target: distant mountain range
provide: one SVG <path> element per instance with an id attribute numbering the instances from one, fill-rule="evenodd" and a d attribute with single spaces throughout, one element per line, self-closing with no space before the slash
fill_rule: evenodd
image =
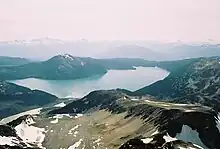
<path id="1" fill-rule="evenodd" d="M 30 62 L 30 60 L 24 58 L 16 57 L 10 57 L 0 56 L 0 66 L 10 66 L 19 65 L 26 64 Z"/>
<path id="2" fill-rule="evenodd" d="M 206 43 L 192 44 L 179 42 L 175 43 L 165 43 L 142 41 L 110 41 L 90 42 L 84 39 L 76 41 L 65 41 L 58 39 L 47 38 L 43 38 L 28 40 L 20 40 L 0 42 L 0 51 L 2 56 L 8 56 L 23 57 L 34 60 L 44 60 L 55 55 L 66 53 L 70 54 L 77 57 L 84 57 L 107 58 L 139 58 L 149 60 L 176 60 L 190 58 L 205 57 L 216 56 L 220 56 L 220 48 L 219 44 L 210 44 Z"/>
<path id="3" fill-rule="evenodd" d="M 137 58 L 149 60 L 164 60 L 164 57 L 165 59 L 167 55 L 162 53 L 156 52 L 148 48 L 142 46 L 134 45 L 125 45 L 121 46 L 115 47 L 110 50 L 102 55 L 107 58 L 109 57 L 116 58 Z"/>
<path id="4" fill-rule="evenodd" d="M 175 58 L 176 57 L 180 59 L 192 58 L 205 57 L 220 56 L 220 45 L 218 44 L 178 44 L 170 48 L 168 54 L 171 58 Z"/>

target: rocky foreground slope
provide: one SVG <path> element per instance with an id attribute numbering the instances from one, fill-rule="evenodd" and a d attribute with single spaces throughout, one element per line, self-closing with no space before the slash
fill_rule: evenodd
<path id="1" fill-rule="evenodd" d="M 164 148 L 169 144 L 170 140 L 175 141 L 174 137 L 175 138 L 185 141 L 186 147 L 188 141 L 198 145 L 204 148 L 219 148 L 220 133 L 217 127 L 217 113 L 209 107 L 183 104 L 174 104 L 163 102 L 158 102 L 150 100 L 146 97 L 139 99 L 136 97 L 129 96 L 122 92 L 117 90 L 113 90 L 109 91 L 96 91 L 91 93 L 87 96 L 80 100 L 74 102 L 60 109 L 50 112 L 54 114 L 75 113 L 93 113 L 93 111 L 98 111 L 102 110 L 107 111 L 115 115 L 120 115 L 118 114 L 124 113 L 124 119 L 132 119 L 138 118 L 142 121 L 141 125 L 137 126 L 136 130 L 130 134 L 127 134 L 118 138 L 118 141 L 122 143 L 126 140 L 134 138 L 138 139 L 147 140 L 147 146 L 153 146 L 157 148 L 164 146 Z M 150 128 L 158 133 L 153 132 L 153 136 L 148 132 Z M 130 129 L 122 126 L 120 131 L 129 131 L 125 129 Z M 177 145 L 184 144 L 183 142 L 181 143 L 176 143 Z M 175 142 L 171 143 L 175 146 Z"/>
<path id="2" fill-rule="evenodd" d="M 47 109 L 41 110 L 41 114 L 34 118 L 30 116 L 21 117 L 14 121 L 5 121 L 0 127 L 0 129 L 4 134 L 0 136 L 8 138 L 15 137 L 12 142 L 0 144 L 2 148 L 6 146 L 8 148 L 21 147 L 40 148 L 45 147 L 49 149 L 58 149 L 62 148 L 71 149 L 92 149 L 116 149 L 120 148 L 133 149 L 146 149 L 150 148 L 161 149 L 186 148 L 197 149 L 201 148 L 208 149 L 218 149 L 219 147 L 220 134 L 219 129 L 219 121 L 217 113 L 209 107 L 193 105 L 194 104 L 176 104 L 172 103 L 155 101 L 146 97 L 141 98 L 130 96 L 119 90 L 110 90 L 108 91 L 95 91 L 81 99 L 76 100 L 64 107 L 53 110 L 46 114 L 48 110 Z M 27 130 L 37 132 L 30 136 Z M 10 133 L 10 135 L 6 135 L 5 131 Z M 17 140 L 21 140 L 17 144 L 15 143 Z M 11 130 L 7 130 L 8 126 Z"/>

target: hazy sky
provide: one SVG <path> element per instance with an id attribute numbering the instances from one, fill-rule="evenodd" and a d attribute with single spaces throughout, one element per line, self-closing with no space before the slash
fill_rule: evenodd
<path id="1" fill-rule="evenodd" d="M 207 41 L 209 38 L 220 43 L 220 0 L 0 0 L 0 40 L 28 39 L 35 38 L 46 37 L 46 36 L 68 40 L 75 40 L 83 38 L 90 40 L 151 40 L 174 41 L 178 40 L 189 41 Z"/>

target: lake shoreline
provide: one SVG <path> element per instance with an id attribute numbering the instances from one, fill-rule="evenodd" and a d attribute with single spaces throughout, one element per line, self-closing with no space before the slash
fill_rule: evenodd
<path id="1" fill-rule="evenodd" d="M 27 87 L 31 89 L 35 89 L 42 90 L 55 95 L 61 98 L 71 97 L 76 98 L 80 98 L 84 96 L 90 92 L 95 90 L 99 90 L 114 89 L 119 88 L 126 89 L 132 91 L 134 91 L 142 87 L 149 85 L 165 78 L 169 75 L 168 71 L 158 67 L 135 67 L 135 69 L 129 70 L 108 70 L 107 74 L 102 75 L 98 75 L 86 78 L 73 80 L 48 80 L 32 78 L 17 80 L 11 80 L 7 81 L 15 84 Z"/>

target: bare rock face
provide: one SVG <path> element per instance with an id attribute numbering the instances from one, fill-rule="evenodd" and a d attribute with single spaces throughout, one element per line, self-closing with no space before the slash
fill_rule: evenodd
<path id="1" fill-rule="evenodd" d="M 165 139 L 161 138 L 153 138 L 155 139 L 151 142 L 146 144 L 147 143 L 145 143 L 140 139 L 134 139 L 130 140 L 121 146 L 119 149 L 175 149 L 179 148 L 184 149 L 190 149 L 188 148 L 195 149 L 200 149 L 202 148 L 197 146 L 190 143 L 186 143 L 182 141 L 178 140 L 169 142 L 166 142 Z"/>
<path id="2" fill-rule="evenodd" d="M 33 123 L 34 123 L 34 117 L 30 115 L 26 115 L 22 116 L 12 121 L 7 124 L 8 125 L 12 127 L 15 127 L 23 122 L 24 122 L 29 125 Z"/>
<path id="3" fill-rule="evenodd" d="M 16 132 L 13 128 L 7 125 L 0 125 L 0 136 L 4 136 L 7 137 L 12 136 L 13 137 L 17 137 Z"/>
<path id="4" fill-rule="evenodd" d="M 3 145 L 1 146 L 0 147 L 2 149 L 24 149 L 24 148 L 24 147 L 17 146 L 11 146 L 7 145 Z M 26 147 L 25 148 L 25 149 L 38 149 L 40 148 L 36 148 Z"/>

